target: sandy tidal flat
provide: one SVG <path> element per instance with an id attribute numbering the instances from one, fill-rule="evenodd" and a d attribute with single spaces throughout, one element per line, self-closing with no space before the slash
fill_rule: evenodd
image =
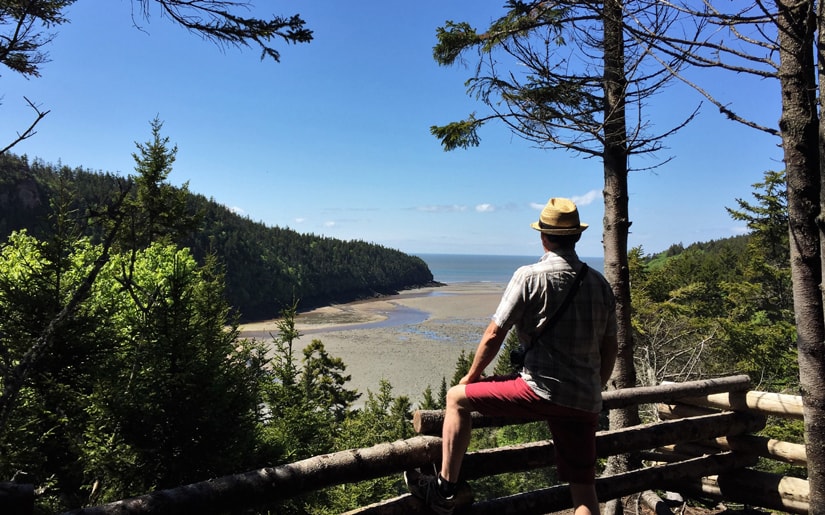
<path id="1" fill-rule="evenodd" d="M 295 347 L 300 351 L 315 339 L 320 339 L 329 354 L 342 359 L 347 368 L 346 372 L 352 376 L 349 387 L 363 394 L 357 405 L 362 405 L 369 391 L 378 393 L 380 379 L 387 379 L 393 386 L 393 395 L 407 395 L 416 408 L 427 385 L 437 392 L 444 377 L 449 382 L 454 374 L 456 361 L 461 351 L 474 351 L 482 334 L 495 310 L 505 286 L 501 283 L 461 283 L 448 286 L 411 290 L 383 298 L 325 307 L 299 314 L 296 320 L 297 328 L 302 335 Z M 270 341 L 270 333 L 277 332 L 276 320 L 241 325 L 241 337 Z"/>

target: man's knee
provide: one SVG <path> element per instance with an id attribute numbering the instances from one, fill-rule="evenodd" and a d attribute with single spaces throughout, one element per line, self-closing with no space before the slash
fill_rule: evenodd
<path id="1" fill-rule="evenodd" d="M 447 390 L 446 401 L 446 405 L 447 409 L 469 410 L 471 409 L 471 405 L 466 395 L 466 389 L 465 385 L 456 385 Z"/>

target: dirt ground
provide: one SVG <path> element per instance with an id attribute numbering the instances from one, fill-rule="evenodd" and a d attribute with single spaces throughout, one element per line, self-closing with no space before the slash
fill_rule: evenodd
<path id="1" fill-rule="evenodd" d="M 370 300 L 325 307 L 301 314 L 296 319 L 296 327 L 301 334 L 295 348 L 302 349 L 316 339 L 320 339 L 329 355 L 342 359 L 351 378 L 347 388 L 358 390 L 364 400 L 368 391 L 378 393 L 381 379 L 391 382 L 394 396 L 407 395 L 415 408 L 427 386 L 437 392 L 443 378 L 451 379 L 460 353 L 474 351 L 482 334 L 495 310 L 504 287 L 494 283 L 463 283 L 455 285 L 406 291 L 399 294 Z M 270 341 L 270 332 L 276 331 L 276 321 L 268 320 L 241 326 L 241 337 Z"/>

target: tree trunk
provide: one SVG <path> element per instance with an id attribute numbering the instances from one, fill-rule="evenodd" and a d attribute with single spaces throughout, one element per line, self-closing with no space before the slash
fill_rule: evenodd
<path id="1" fill-rule="evenodd" d="M 251 471 L 154 492 L 104 505 L 73 510 L 63 515 L 147 515 L 212 514 L 234 512 L 266 505 L 311 491 L 335 485 L 382 477 L 433 462 L 441 457 L 441 438 L 419 435 L 411 439 L 379 444 L 367 449 L 354 449 L 313 457 L 293 463 Z"/>
<path id="2" fill-rule="evenodd" d="M 627 253 L 627 241 L 630 223 L 629 215 L 627 135 L 625 113 L 626 76 L 624 68 L 625 58 L 624 54 L 622 0 L 605 0 L 604 5 L 603 23 L 604 31 L 604 152 L 603 159 L 605 187 L 604 192 L 604 242 L 606 278 L 612 286 L 617 302 L 616 309 L 618 325 L 618 354 L 616 363 L 609 385 L 609 390 L 636 387 L 636 377 L 631 322 L 631 305 L 629 271 Z M 637 406 L 632 406 L 610 412 L 610 430 L 637 425 L 640 421 Z M 640 460 L 629 455 L 611 457 L 608 461 L 606 474 L 614 475 L 640 467 Z M 622 513 L 621 503 L 614 501 L 608 505 L 606 511 L 608 515 Z"/>
<path id="3" fill-rule="evenodd" d="M 782 103 L 782 113 L 780 121 L 786 170 L 791 264 L 801 392 L 804 406 L 805 436 L 811 497 L 810 513 L 825 514 L 825 397 L 825 357 L 823 353 L 825 338 L 825 316 L 821 289 L 822 271 L 821 233 L 817 225 L 820 213 L 821 198 L 820 155 L 822 142 L 819 138 L 820 123 L 817 114 L 814 52 L 814 1 L 777 0 L 778 14 L 777 20 L 780 48 L 780 79 Z"/>

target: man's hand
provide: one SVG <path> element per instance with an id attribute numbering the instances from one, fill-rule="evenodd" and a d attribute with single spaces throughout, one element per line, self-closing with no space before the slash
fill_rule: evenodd
<path id="1" fill-rule="evenodd" d="M 481 378 L 476 376 L 469 373 L 468 373 L 459 380 L 458 384 L 464 385 L 476 382 Z"/>

